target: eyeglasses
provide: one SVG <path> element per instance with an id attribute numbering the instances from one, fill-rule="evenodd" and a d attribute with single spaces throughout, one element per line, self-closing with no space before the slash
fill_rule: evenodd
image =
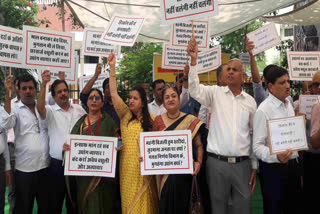
<path id="1" fill-rule="evenodd" d="M 99 96 L 89 96 L 88 99 L 92 101 L 95 99 L 96 101 L 100 101 L 101 99 L 101 97 Z"/>
<path id="2" fill-rule="evenodd" d="M 312 85 L 313 87 L 318 88 L 320 86 L 320 82 L 313 82 Z"/>

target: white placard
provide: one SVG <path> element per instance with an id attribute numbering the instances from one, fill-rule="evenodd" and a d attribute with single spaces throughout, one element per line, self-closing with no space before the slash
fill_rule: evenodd
<path id="1" fill-rule="evenodd" d="M 292 52 L 288 51 L 287 54 L 288 63 L 290 80 L 299 80 L 306 81 L 310 80 L 311 81 L 314 74 L 315 73 L 320 70 L 320 52 Z"/>
<path id="2" fill-rule="evenodd" d="M 199 53 L 198 52 L 197 63 L 197 71 L 199 74 L 204 73 L 217 69 L 221 64 L 221 47 L 220 45 L 213 48 L 203 52 Z"/>
<path id="3" fill-rule="evenodd" d="M 250 67 L 251 63 L 250 56 L 248 53 L 240 53 L 239 55 L 239 59 L 242 60 L 245 65 L 249 65 Z"/>
<path id="4" fill-rule="evenodd" d="M 274 23 L 270 23 L 254 31 L 247 34 L 247 38 L 251 41 L 253 41 L 255 47 L 254 48 L 252 51 L 253 55 L 255 55 L 268 49 L 277 45 L 281 42 L 281 40 L 278 34 Z"/>
<path id="5" fill-rule="evenodd" d="M 311 119 L 312 106 L 317 103 L 319 103 L 319 96 L 317 95 L 300 95 L 299 98 L 299 112 L 305 114 L 307 119 Z"/>
<path id="6" fill-rule="evenodd" d="M 0 65 L 3 66 L 22 68 L 24 67 L 22 62 L 23 60 L 23 32 L 20 30 L 3 26 L 0 25 Z"/>
<path id="7" fill-rule="evenodd" d="M 96 81 L 95 81 L 93 86 L 92 87 L 92 88 L 96 88 L 102 91 L 103 93 L 103 89 L 102 85 L 104 80 L 109 77 L 109 73 L 105 72 L 106 73 L 101 73 Z M 84 76 L 79 78 L 79 81 L 80 93 L 82 90 L 85 86 L 90 80 L 93 76 L 94 75 L 89 75 L 91 76 Z"/>
<path id="8" fill-rule="evenodd" d="M 141 175 L 171 174 L 193 174 L 192 144 L 192 138 L 190 130 L 183 130 L 179 131 L 173 131 L 151 132 L 140 132 L 140 154 L 143 158 L 143 162 L 141 162 Z"/>
<path id="9" fill-rule="evenodd" d="M 70 151 L 66 152 L 65 168 L 64 173 L 66 175 L 89 176 L 115 177 L 116 163 L 117 153 L 116 148 L 118 139 L 114 137 L 102 137 L 98 136 L 78 135 L 69 135 L 67 138 L 67 142 L 70 146 Z"/>
<path id="10" fill-rule="evenodd" d="M 118 15 L 114 15 L 110 20 L 108 25 L 106 29 L 103 34 L 101 41 L 102 41 L 106 43 L 118 45 L 123 46 L 133 46 L 138 35 L 142 27 L 144 21 L 144 17 L 122 16 Z"/>
<path id="11" fill-rule="evenodd" d="M 185 47 L 178 47 L 170 46 L 170 44 L 166 43 L 163 44 L 162 61 L 162 68 L 173 69 L 183 70 L 186 64 L 187 60 L 187 52 Z"/>
<path id="12" fill-rule="evenodd" d="M 23 50 L 24 58 L 24 63 L 26 67 L 31 68 L 39 68 L 43 67 L 48 68 L 55 68 L 61 71 L 68 71 L 73 70 L 74 63 L 72 63 L 73 55 L 74 34 L 58 31 L 54 31 L 46 29 L 27 26 L 23 26 L 23 32 L 25 43 Z"/>
<path id="13" fill-rule="evenodd" d="M 217 0 L 173 0 L 175 1 L 169 0 L 160 0 L 160 4 L 161 22 L 163 24 L 170 24 L 180 22 L 184 22 L 213 16 L 218 14 L 218 7 Z"/>
<path id="14" fill-rule="evenodd" d="M 176 23 L 171 25 L 170 40 L 170 45 L 172 46 L 187 47 L 191 38 L 192 38 L 192 23 L 193 21 L 194 29 L 194 35 L 198 45 L 199 50 L 200 49 L 208 49 L 209 47 L 210 36 L 209 27 L 210 26 L 209 19 L 205 19 L 207 20 L 187 21 L 189 22 L 180 23 Z"/>
<path id="15" fill-rule="evenodd" d="M 269 120 L 267 121 L 268 135 L 269 146 L 270 150 L 270 154 L 277 154 L 283 152 L 288 149 L 292 149 L 294 151 L 307 150 L 308 146 L 306 136 L 306 132 L 305 121 L 304 116 L 297 116 L 295 117 L 284 118 Z"/>
<path id="16" fill-rule="evenodd" d="M 82 51 L 83 55 L 89 56 L 108 57 L 110 53 L 114 52 L 117 58 L 120 54 L 120 48 L 121 47 L 110 44 L 101 41 L 101 37 L 104 31 L 104 29 L 92 28 L 85 28 L 83 34 L 84 36 L 82 46 Z"/>

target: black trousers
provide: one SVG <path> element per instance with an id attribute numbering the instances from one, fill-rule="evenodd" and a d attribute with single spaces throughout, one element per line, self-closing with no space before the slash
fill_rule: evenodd
<path id="1" fill-rule="evenodd" d="M 302 210 L 303 206 L 302 199 L 301 176 L 298 163 L 294 160 L 289 160 L 288 164 L 274 163 L 266 163 L 259 160 L 259 172 L 261 187 L 263 198 L 263 204 L 264 214 L 300 214 L 304 212 Z"/>
<path id="2" fill-rule="evenodd" d="M 15 169 L 14 176 L 16 187 L 16 201 L 14 209 L 14 214 L 32 214 L 33 207 L 34 203 L 34 199 L 36 199 L 38 207 L 38 214 L 48 214 L 48 203 L 49 205 L 48 195 L 49 191 L 48 190 L 48 168 L 33 172 L 23 172 Z"/>
<path id="3" fill-rule="evenodd" d="M 0 157 L 0 213 L 2 214 L 4 213 L 5 203 L 5 191 L 6 185 L 5 168 L 5 160 L 3 156 L 3 154 L 1 154 Z"/>
<path id="4" fill-rule="evenodd" d="M 67 212 L 68 214 L 72 214 L 73 212 L 72 208 L 72 204 L 68 195 L 67 192 L 66 183 L 65 185 L 64 167 L 62 166 L 62 162 L 63 161 L 52 158 L 48 169 L 49 185 L 49 210 L 48 214 L 61 214 L 64 200 L 66 197 L 66 204 Z"/>

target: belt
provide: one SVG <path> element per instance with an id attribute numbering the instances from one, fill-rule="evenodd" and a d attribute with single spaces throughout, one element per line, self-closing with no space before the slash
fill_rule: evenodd
<path id="1" fill-rule="evenodd" d="M 216 159 L 230 163 L 238 163 L 246 160 L 249 159 L 249 156 L 236 156 L 238 157 L 234 156 L 234 157 L 229 156 L 225 156 L 219 155 L 212 153 L 208 152 L 208 155 Z"/>

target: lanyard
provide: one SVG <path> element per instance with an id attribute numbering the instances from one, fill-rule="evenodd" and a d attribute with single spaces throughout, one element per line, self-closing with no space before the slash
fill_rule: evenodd
<path id="1" fill-rule="evenodd" d="M 95 135 L 98 136 L 99 132 L 99 130 L 101 119 L 102 118 L 100 114 L 99 119 L 97 125 L 96 131 Z M 91 130 L 91 123 L 89 118 L 89 114 L 88 117 L 88 135 L 92 135 L 91 132 L 92 128 Z"/>

